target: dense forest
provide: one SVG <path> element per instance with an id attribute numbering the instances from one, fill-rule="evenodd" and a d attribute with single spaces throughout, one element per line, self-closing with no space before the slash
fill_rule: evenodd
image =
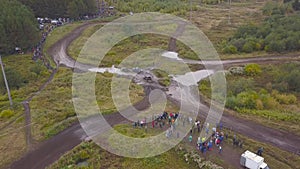
<path id="1" fill-rule="evenodd" d="M 268 52 L 284 52 L 300 50 L 300 14 L 298 10 L 300 10 L 300 4 L 298 0 L 290 1 L 283 4 L 272 2 L 267 3 L 263 8 L 263 12 L 266 17 L 264 21 L 260 24 L 254 23 L 250 23 L 246 25 L 239 27 L 234 36 L 230 38 L 227 42 L 223 41 L 221 45 L 224 53 L 237 53 L 239 52 L 250 53 L 254 51 L 260 51 L 264 50 Z"/>
<path id="2" fill-rule="evenodd" d="M 5 54 L 12 53 L 16 47 L 29 48 L 34 44 L 38 42 L 39 38 L 38 29 L 38 25 L 34 16 L 31 10 L 27 7 L 23 5 L 19 2 L 15 0 L 0 0 L 0 37 L 0 54 Z"/>
<path id="3" fill-rule="evenodd" d="M 47 17 L 53 19 L 67 17 L 75 19 L 79 18 L 85 15 L 91 15 L 97 13 L 96 0 L 17 0 L 0 0 L 0 53 L 5 55 L 14 53 L 15 47 L 19 47 L 24 50 L 27 50 L 31 48 L 36 45 L 39 40 L 40 34 L 38 29 L 38 25 L 36 17 Z"/>
<path id="4" fill-rule="evenodd" d="M 188 0 L 142 0 L 144 1 L 136 0 L 126 0 L 122 1 L 108 0 L 107 2 L 111 5 L 115 6 L 116 7 L 118 11 L 125 12 L 129 12 L 131 11 L 135 13 L 146 12 L 158 12 L 175 14 L 184 15 L 191 7 Z M 194 10 L 195 6 L 195 5 L 191 6 Z"/>
<path id="5" fill-rule="evenodd" d="M 95 0 L 18 0 L 21 2 L 32 9 L 36 17 L 44 17 L 55 18 L 64 17 L 75 18 L 75 19 L 81 16 L 95 14 L 97 11 L 97 5 Z"/>

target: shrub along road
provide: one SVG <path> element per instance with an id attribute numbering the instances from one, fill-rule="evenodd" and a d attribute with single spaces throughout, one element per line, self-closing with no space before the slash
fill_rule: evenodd
<path id="1" fill-rule="evenodd" d="M 59 157 L 79 144 L 86 138 L 86 135 L 78 122 L 57 135 L 39 145 L 30 152 L 26 154 L 19 160 L 15 162 L 11 165 L 11 168 L 28 168 L 32 169 L 43 168 L 49 165 L 60 158 Z M 299 147 L 300 137 L 291 133 L 285 131 L 281 131 L 263 126 L 255 122 L 246 120 L 232 116 L 232 115 L 224 113 L 222 119 L 223 125 L 232 129 L 232 130 L 250 138 L 259 141 L 273 145 L 287 151 L 294 153 L 299 153 Z M 87 23 L 77 28 L 65 37 L 53 45 L 49 52 L 57 64 L 61 64 L 74 69 L 75 61 L 67 55 L 67 48 L 69 44 L 79 36 L 88 27 L 96 23 Z M 119 113 L 109 115 L 105 116 L 108 122 L 113 125 L 126 121 Z M 144 99 L 135 105 L 138 109 L 145 109 L 150 105 L 146 96 Z M 201 103 L 200 110 L 199 110 L 201 118 L 205 118 L 209 109 L 207 105 Z M 274 59 L 270 58 L 267 59 L 267 63 L 276 62 L 283 62 L 275 56 Z M 239 60 L 239 63 L 252 63 L 253 60 L 249 60 L 243 61 Z M 90 65 L 79 65 L 82 69 L 90 68 Z M 292 59 L 293 61 L 296 57 L 283 57 L 287 60 Z M 263 62 L 266 58 L 257 58 L 256 60 Z M 154 88 L 146 88 L 148 92 Z M 232 63 L 227 60 L 224 63 L 228 62 Z"/>

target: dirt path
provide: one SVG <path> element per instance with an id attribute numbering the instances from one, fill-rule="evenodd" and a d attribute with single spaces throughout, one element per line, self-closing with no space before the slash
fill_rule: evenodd
<path id="1" fill-rule="evenodd" d="M 49 50 L 49 54 L 53 56 L 54 61 L 55 61 L 57 66 L 56 68 L 52 70 L 52 72 L 50 76 L 44 84 L 40 87 L 38 91 L 32 94 L 32 95 L 22 102 L 23 108 L 24 106 L 25 124 L 25 133 L 27 149 L 30 150 L 33 142 L 31 128 L 31 121 L 30 104 L 29 106 L 30 101 L 44 89 L 53 79 L 58 70 L 60 64 L 62 64 L 68 67 L 73 68 L 74 68 L 75 62 L 71 57 L 68 57 L 66 52 L 69 45 L 69 44 L 79 36 L 80 36 L 83 30 L 92 25 L 92 24 L 88 23 L 79 27 L 70 35 L 60 40 L 52 46 Z M 90 66 L 78 64 L 81 66 L 81 69 L 86 69 Z"/>
<path id="2" fill-rule="evenodd" d="M 33 151 L 26 154 L 19 160 L 12 164 L 11 168 L 33 169 L 38 168 L 43 168 L 54 162 L 62 155 L 80 143 L 86 136 L 86 135 L 78 122 L 57 135 L 41 144 Z M 292 152 L 299 149 L 298 143 L 300 142 L 300 138 L 299 137 L 289 133 L 280 131 L 260 125 L 254 122 L 234 117 L 224 112 L 222 120 L 225 126 L 232 128 L 236 132 L 240 133 L 248 137 L 262 142 L 269 143 L 282 149 Z M 67 46 L 75 39 L 79 36 L 84 29 L 93 24 L 87 23 L 77 28 L 64 38 L 56 43 L 49 51 L 50 55 L 52 55 L 56 63 L 64 65 L 68 67 L 74 68 L 75 62 L 66 54 Z M 117 113 L 106 117 L 110 124 L 117 124 L 125 120 L 119 116 L 121 115 Z M 201 103 L 200 112 L 200 116 L 205 119 L 209 108 L 205 105 Z M 147 108 L 148 105 L 144 100 L 136 105 L 142 109 Z M 82 65 L 79 66 L 83 69 L 90 68 L 88 65 Z M 224 157 L 225 160 L 236 161 L 235 159 Z M 248 60 L 242 63 L 251 62 L 254 60 Z M 259 59 L 264 60 L 264 57 Z"/>
<path id="3" fill-rule="evenodd" d="M 78 37 L 79 37 L 84 30 L 88 27 L 96 24 L 94 23 L 88 23 L 82 25 L 78 27 L 69 34 L 63 38 L 61 39 L 48 49 L 49 56 L 50 54 L 57 65 L 63 65 L 70 68 L 74 68 L 76 63 L 77 69 L 83 70 L 87 70 L 92 67 L 88 65 L 84 64 L 77 63 L 73 58 L 68 56 L 67 51 L 68 46 Z"/>
<path id="4" fill-rule="evenodd" d="M 185 29 L 186 23 L 184 22 L 181 23 L 180 22 L 174 34 L 173 33 L 173 37 L 171 37 L 169 41 L 168 50 L 171 51 L 176 52 L 177 49 L 176 42 L 177 37 L 181 36 Z"/>
<path id="5" fill-rule="evenodd" d="M 31 125 L 31 121 L 30 104 L 29 106 L 30 101 L 44 89 L 52 80 L 57 72 L 58 68 L 58 65 L 57 68 L 52 70 L 52 72 L 50 76 L 44 84 L 40 87 L 38 91 L 34 93 L 28 98 L 24 101 L 22 103 L 24 108 L 25 120 L 25 133 L 27 149 L 30 150 L 32 147 L 33 140 L 32 137 Z"/>
<path id="6" fill-rule="evenodd" d="M 288 61 L 300 61 L 300 55 L 298 54 L 293 54 L 291 55 L 282 55 L 274 56 L 258 57 L 250 58 L 236 59 L 222 60 L 221 62 L 212 60 L 213 61 L 198 61 L 186 59 L 184 59 L 184 63 L 190 64 L 207 65 L 218 65 L 221 63 L 225 66 L 236 65 L 250 63 L 268 64 L 281 63 Z"/>
<path id="7" fill-rule="evenodd" d="M 57 135 L 46 141 L 42 143 L 33 151 L 27 153 L 22 158 L 11 165 L 10 169 L 42 169 L 56 161 L 65 153 L 81 143 L 87 136 L 85 132 L 82 128 L 78 122 L 66 129 Z M 106 115 L 105 118 L 110 125 L 113 126 L 117 124 L 128 122 L 128 120 L 123 117 L 120 113 L 115 113 L 110 115 Z M 148 95 L 152 89 L 151 87 L 145 87 L 145 91 L 146 95 L 144 99 L 134 105 L 135 108 L 139 110 L 146 110 L 149 106 Z"/>

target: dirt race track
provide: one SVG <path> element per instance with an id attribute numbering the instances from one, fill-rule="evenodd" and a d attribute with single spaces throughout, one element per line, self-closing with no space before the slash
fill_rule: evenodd
<path id="1" fill-rule="evenodd" d="M 66 129 L 62 132 L 48 140 L 42 143 L 41 143 L 30 152 L 26 153 L 22 158 L 12 164 L 10 168 L 15 169 L 37 169 L 44 168 L 59 159 L 59 157 L 79 144 L 86 138 L 86 135 L 79 123 L 75 123 L 74 125 Z M 255 140 L 273 145 L 287 151 L 294 153 L 298 153 L 299 149 L 300 137 L 284 131 L 281 131 L 263 126 L 252 121 L 249 121 L 235 117 L 231 115 L 224 113 L 222 119 L 223 124 L 234 131 Z M 61 40 L 54 44 L 49 51 L 56 63 L 72 68 L 74 69 L 75 61 L 68 56 L 66 52 L 68 45 L 75 39 L 88 27 L 96 23 L 92 23 L 88 24 L 85 24 L 77 28 Z M 108 122 L 113 125 L 127 121 L 118 113 L 116 113 L 111 115 L 105 116 Z M 233 155 L 231 156 L 223 156 L 224 161 L 230 162 L 235 167 L 239 168 L 239 155 Z M 150 105 L 146 96 L 144 99 L 135 105 L 136 108 L 141 110 L 146 108 Z M 205 118 L 209 109 L 205 104 L 201 104 L 200 113 L 201 118 Z M 256 61 L 261 63 L 265 60 L 263 57 L 255 60 L 239 60 L 239 63 L 243 63 Z M 268 59 L 267 62 L 274 61 L 275 57 L 273 60 Z M 90 66 L 82 65 L 85 69 Z M 290 58 L 284 57 L 287 61 Z M 282 61 L 282 58 L 277 61 Z"/>

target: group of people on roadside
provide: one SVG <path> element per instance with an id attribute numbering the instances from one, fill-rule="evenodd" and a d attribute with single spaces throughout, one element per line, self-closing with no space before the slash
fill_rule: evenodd
<path id="1" fill-rule="evenodd" d="M 163 114 L 153 115 L 151 118 L 151 124 L 152 128 L 154 128 L 158 127 L 162 128 L 167 124 L 169 124 L 169 127 L 174 127 L 176 120 L 179 116 L 179 113 L 169 113 L 165 111 L 165 112 L 161 113 Z M 147 123 L 147 118 L 145 118 L 141 120 L 138 120 L 135 122 L 133 124 L 134 127 L 144 127 Z"/>
<path id="2" fill-rule="evenodd" d="M 202 139 L 199 135 L 197 142 L 197 147 L 201 152 L 205 154 L 207 151 L 211 151 L 213 147 L 215 144 L 218 149 L 220 154 L 222 151 L 222 147 L 221 145 L 225 137 L 224 133 L 222 131 L 220 132 L 215 129 L 217 128 L 213 128 L 213 132 L 211 136 L 209 138 L 211 139 L 206 139 L 206 137 L 202 137 Z"/>
<path id="3" fill-rule="evenodd" d="M 43 50 L 42 49 L 47 37 L 52 31 L 55 27 L 55 25 L 49 24 L 48 24 L 44 27 L 41 39 L 38 43 L 33 49 L 33 55 L 32 59 L 37 62 L 37 60 L 41 60 L 48 69 L 52 69 L 52 67 L 50 65 L 49 60 L 48 62 L 46 58 L 45 58 L 43 54 Z"/>
<path id="4" fill-rule="evenodd" d="M 197 149 L 204 154 L 208 151 L 211 151 L 215 146 L 220 154 L 223 151 L 222 144 L 225 139 L 228 139 L 228 133 L 224 134 L 222 122 L 216 123 L 216 126 L 212 126 L 208 123 L 201 123 L 201 121 L 197 119 L 195 120 L 191 117 L 177 113 L 173 112 L 169 113 L 165 111 L 160 114 L 154 115 L 150 118 L 152 128 L 163 128 L 167 127 L 165 134 L 166 138 L 180 138 L 180 132 L 176 130 L 178 125 L 187 126 L 191 126 L 190 132 L 187 138 L 190 143 L 192 143 L 194 134 L 198 132 L 199 136 L 202 128 L 205 132 L 205 137 L 198 137 L 196 144 Z M 142 119 L 144 120 L 139 120 L 133 123 L 133 127 L 143 127 L 147 128 L 147 118 Z M 234 135 L 233 140 L 233 145 L 236 145 L 242 148 L 244 142 L 236 138 L 236 135 Z M 212 131 L 211 133 L 208 131 Z M 259 153 L 262 151 L 258 152 Z"/>

